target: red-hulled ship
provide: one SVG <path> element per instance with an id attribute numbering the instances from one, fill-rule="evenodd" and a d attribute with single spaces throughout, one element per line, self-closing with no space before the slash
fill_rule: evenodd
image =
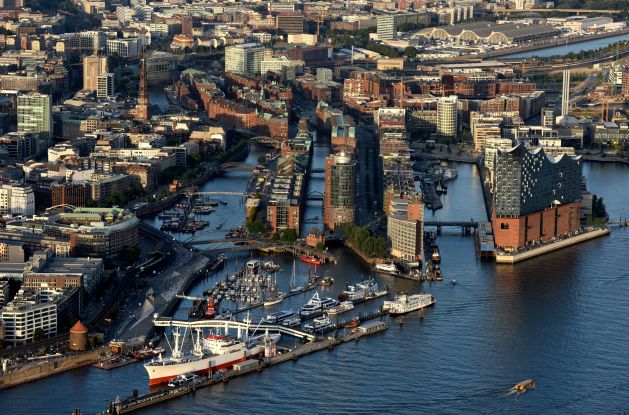
<path id="1" fill-rule="evenodd" d="M 316 265 L 321 265 L 322 263 L 322 261 L 318 258 L 314 257 L 316 256 L 301 255 L 300 258 L 301 261 L 309 264 Z"/>
<path id="2" fill-rule="evenodd" d="M 216 305 L 213 297 L 210 297 L 208 301 L 205 313 L 205 317 L 209 319 L 215 318 L 216 314 Z"/>

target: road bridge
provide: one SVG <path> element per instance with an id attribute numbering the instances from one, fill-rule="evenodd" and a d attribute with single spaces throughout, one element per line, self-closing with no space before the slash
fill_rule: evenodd
<path id="1" fill-rule="evenodd" d="M 471 220 L 469 221 L 424 221 L 424 228 L 429 227 L 437 227 L 437 233 L 440 234 L 443 227 L 460 227 L 463 231 L 464 234 L 470 234 L 472 229 L 478 228 L 479 222 Z"/>

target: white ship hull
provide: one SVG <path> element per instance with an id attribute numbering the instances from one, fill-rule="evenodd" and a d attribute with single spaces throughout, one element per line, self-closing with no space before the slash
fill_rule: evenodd
<path id="1" fill-rule="evenodd" d="M 431 306 L 435 304 L 435 300 L 433 296 L 429 294 L 420 294 L 407 297 L 403 296 L 392 301 L 384 301 L 383 305 L 383 309 L 388 311 L 390 315 L 395 316 L 406 314 L 415 311 Z"/>
<path id="2" fill-rule="evenodd" d="M 263 346 L 257 346 L 246 351 L 242 350 L 224 354 L 190 359 L 186 362 L 184 358 L 180 363 L 160 364 L 159 360 L 143 365 L 149 376 L 149 385 L 155 385 L 165 383 L 179 375 L 190 372 L 201 375 L 207 374 L 210 370 L 215 371 L 231 367 L 236 363 L 242 362 L 254 355 L 260 354 L 263 350 Z"/>

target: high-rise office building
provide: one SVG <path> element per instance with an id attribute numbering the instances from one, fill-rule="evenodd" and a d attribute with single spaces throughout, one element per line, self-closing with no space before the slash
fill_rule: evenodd
<path id="1" fill-rule="evenodd" d="M 280 32 L 286 34 L 304 34 L 304 16 L 299 14 L 278 14 L 276 17 L 276 29 Z"/>
<path id="2" fill-rule="evenodd" d="M 399 153 L 408 153 L 409 147 L 407 136 L 406 123 L 406 109 L 402 108 L 380 108 L 374 115 L 374 123 L 377 128 L 380 148 L 380 155 L 394 154 Z"/>
<path id="3" fill-rule="evenodd" d="M 397 35 L 396 28 L 396 16 L 389 14 L 377 16 L 377 30 L 378 40 L 382 41 L 385 40 L 391 40 L 395 39 Z"/>
<path id="4" fill-rule="evenodd" d="M 330 155 L 326 159 L 324 201 L 323 205 L 324 225 L 327 229 L 333 230 L 339 225 L 345 223 L 353 223 L 355 219 L 356 201 L 356 163 L 351 156 L 341 153 Z"/>
<path id="5" fill-rule="evenodd" d="M 193 26 L 193 21 L 192 16 L 182 16 L 180 17 L 181 29 L 181 34 L 188 36 L 192 36 Z"/>
<path id="6" fill-rule="evenodd" d="M 97 95 L 98 98 L 106 98 L 114 96 L 114 73 L 105 73 L 98 76 Z"/>
<path id="7" fill-rule="evenodd" d="M 240 74 L 245 74 L 250 75 L 259 74 L 261 70 L 261 62 L 264 57 L 264 47 L 256 43 L 250 43 L 244 44 L 230 46 L 225 49 L 225 71 Z"/>
<path id="8" fill-rule="evenodd" d="M 437 103 L 437 134 L 442 137 L 448 137 L 452 138 L 456 137 L 458 130 L 457 110 L 458 100 L 458 96 L 440 97 Z"/>
<path id="9" fill-rule="evenodd" d="M 87 91 L 97 91 L 98 87 L 98 78 L 99 76 L 108 72 L 108 57 L 106 56 L 90 55 L 92 56 L 85 56 L 83 60 L 83 89 Z"/>
<path id="10" fill-rule="evenodd" d="M 29 132 L 38 134 L 38 138 L 37 153 L 44 151 L 49 147 L 52 141 L 53 124 L 52 119 L 52 100 L 50 95 L 31 92 L 30 93 L 18 95 L 17 100 L 17 124 L 18 132 Z"/>
<path id="11" fill-rule="evenodd" d="M 393 194 L 392 188 L 388 190 L 392 193 L 389 199 L 389 205 L 387 211 L 387 238 L 389 242 L 392 256 L 408 262 L 422 262 L 423 258 L 423 233 L 424 211 L 423 197 L 421 193 L 403 194 Z"/>
<path id="12" fill-rule="evenodd" d="M 529 151 L 521 144 L 508 150 L 496 150 L 494 162 L 494 202 L 492 223 L 496 246 L 503 249 L 511 250 L 521 248 L 543 241 L 549 241 L 579 229 L 579 213 L 581 201 L 582 166 L 580 157 L 572 157 L 565 155 L 558 157 L 547 157 L 542 146 Z"/>
<path id="13" fill-rule="evenodd" d="M 554 108 L 553 108 L 546 107 L 542 109 L 541 114 L 541 125 L 544 127 L 553 128 L 555 125 L 555 115 Z"/>

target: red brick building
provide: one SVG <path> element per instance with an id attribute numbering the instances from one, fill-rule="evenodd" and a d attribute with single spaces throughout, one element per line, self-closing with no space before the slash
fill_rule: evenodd
<path id="1" fill-rule="evenodd" d="M 508 151 L 497 150 L 494 171 L 495 180 L 492 225 L 496 246 L 507 251 L 514 250 L 563 237 L 580 228 L 580 218 L 582 170 L 580 157 L 575 158 L 564 155 L 556 157 L 547 157 L 541 147 L 528 151 L 522 144 Z"/>

